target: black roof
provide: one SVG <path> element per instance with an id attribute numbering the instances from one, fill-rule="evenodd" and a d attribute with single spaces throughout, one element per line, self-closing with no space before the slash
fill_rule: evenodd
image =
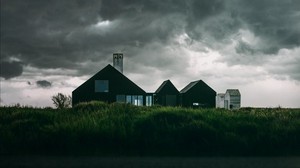
<path id="1" fill-rule="evenodd" d="M 92 80 L 98 76 L 111 76 L 108 78 L 115 78 L 115 76 L 118 76 L 124 79 L 128 80 L 128 81 L 131 85 L 136 87 L 137 88 L 142 92 L 146 93 L 145 91 L 129 79 L 122 73 L 112 66 L 113 65 L 108 64 L 108 65 L 94 75 L 74 90 L 72 91 L 74 92 L 82 87 L 83 85 L 91 80 Z"/>
<path id="2" fill-rule="evenodd" d="M 202 80 L 198 80 L 196 81 L 190 82 L 189 84 L 180 91 L 180 93 L 186 93 L 187 92 L 197 84 L 200 83 L 205 84 L 205 85 L 213 90 L 212 88 L 203 81 Z"/>
<path id="3" fill-rule="evenodd" d="M 155 92 L 156 93 L 160 93 L 164 88 L 168 86 L 169 87 L 173 88 L 171 89 L 179 93 L 179 91 L 177 89 L 170 80 L 167 80 L 163 82 Z"/>

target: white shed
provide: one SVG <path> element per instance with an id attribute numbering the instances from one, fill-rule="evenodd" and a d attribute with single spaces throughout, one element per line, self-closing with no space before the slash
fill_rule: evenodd
<path id="1" fill-rule="evenodd" d="M 224 105 L 225 98 L 225 94 L 223 93 L 218 93 L 216 96 L 216 108 L 225 108 L 225 103 Z"/>
<path id="2" fill-rule="evenodd" d="M 241 95 L 238 89 L 227 89 L 226 93 L 225 94 L 225 98 L 224 105 L 226 109 L 239 109 L 241 106 Z"/>

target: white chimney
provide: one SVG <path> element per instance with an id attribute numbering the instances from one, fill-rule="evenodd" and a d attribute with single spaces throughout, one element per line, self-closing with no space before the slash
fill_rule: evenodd
<path id="1" fill-rule="evenodd" d="M 123 53 L 114 53 L 113 56 L 113 67 L 115 68 L 122 73 L 123 73 Z"/>

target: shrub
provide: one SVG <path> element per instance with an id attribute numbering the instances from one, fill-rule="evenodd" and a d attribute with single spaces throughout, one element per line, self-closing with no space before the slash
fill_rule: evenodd
<path id="1" fill-rule="evenodd" d="M 71 107 L 71 103 L 72 99 L 71 96 L 68 96 L 61 93 L 57 93 L 59 94 L 52 96 L 52 100 L 54 105 L 59 109 L 63 109 L 66 108 Z"/>

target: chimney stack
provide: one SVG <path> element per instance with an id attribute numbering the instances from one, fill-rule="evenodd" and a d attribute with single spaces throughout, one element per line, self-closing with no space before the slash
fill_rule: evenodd
<path id="1" fill-rule="evenodd" d="M 123 73 L 123 53 L 114 53 L 113 56 L 113 67 L 115 68 L 122 73 Z"/>

